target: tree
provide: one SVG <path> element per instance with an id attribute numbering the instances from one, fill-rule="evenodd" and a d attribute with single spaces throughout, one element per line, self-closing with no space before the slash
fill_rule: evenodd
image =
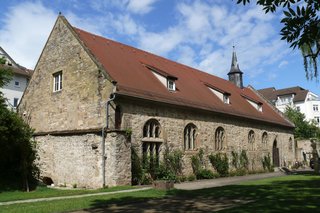
<path id="1" fill-rule="evenodd" d="M 304 63 L 304 67 L 306 74 L 306 79 L 318 79 L 318 63 L 320 52 L 320 22 L 319 18 L 320 2 L 319 0 L 257 0 L 255 4 L 263 6 L 263 10 L 267 13 L 271 12 L 272 13 L 282 9 L 282 11 L 284 16 L 280 22 L 284 25 L 280 33 L 282 37 L 281 39 L 287 41 L 293 49 L 298 47 L 301 51 L 303 57 Z M 243 3 L 245 5 L 251 1 L 249 0 L 237 0 L 237 4 Z"/>
<path id="2" fill-rule="evenodd" d="M 38 175 L 38 170 L 35 163 L 36 157 L 36 152 L 34 148 L 34 142 L 31 140 L 33 132 L 31 128 L 14 112 L 8 109 L 5 103 L 5 99 L 2 93 L 0 93 L 0 165 L 0 193 L 2 189 L 23 188 L 29 191 L 30 183 L 35 183 Z M 4 59 L 0 57 L 0 88 L 10 81 L 11 77 L 11 71 L 4 65 Z"/>
<path id="3" fill-rule="evenodd" d="M 9 83 L 12 78 L 12 73 L 11 69 L 6 68 L 4 65 L 6 61 L 4 57 L 3 57 L 1 58 L 0 59 L 0 88 L 1 88 L 8 83 Z M 0 106 L 5 106 L 5 97 L 4 99 L 3 94 L 0 90 Z"/>
<path id="4" fill-rule="evenodd" d="M 298 111 L 298 110 L 288 107 L 287 107 L 284 114 L 295 124 L 295 127 L 294 132 L 295 138 L 301 139 L 305 139 L 316 138 L 320 139 L 320 130 L 313 122 L 309 123 L 309 122 L 305 120 L 305 115 Z"/>

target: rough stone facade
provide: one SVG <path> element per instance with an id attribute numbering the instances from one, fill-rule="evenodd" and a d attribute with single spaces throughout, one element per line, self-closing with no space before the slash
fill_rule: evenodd
<path id="1" fill-rule="evenodd" d="M 54 136 L 50 135 L 40 136 L 35 137 L 39 158 L 39 164 L 42 177 L 50 177 L 56 186 L 67 186 L 72 187 L 75 183 L 78 187 L 95 188 L 99 188 L 103 186 L 102 171 L 102 155 L 101 142 L 102 138 L 100 134 L 81 134 L 77 135 Z M 105 140 L 105 152 L 104 156 L 106 160 L 105 165 L 105 186 L 127 185 L 131 185 L 131 145 L 124 133 L 119 131 L 115 132 L 107 132 L 107 136 Z"/>
<path id="2" fill-rule="evenodd" d="M 195 154 L 202 148 L 206 155 L 219 152 L 227 153 L 231 161 L 231 151 L 239 152 L 246 149 L 250 164 L 249 169 L 254 170 L 262 170 L 261 158 L 269 154 L 271 159 L 275 140 L 279 149 L 280 166 L 286 166 L 291 165 L 294 161 L 294 147 L 289 145 L 294 139 L 291 129 L 285 129 L 275 125 L 259 123 L 255 121 L 225 116 L 196 110 L 179 108 L 171 106 L 148 102 L 139 101 L 123 101 L 118 103 L 122 110 L 122 128 L 127 129 L 132 129 L 132 145 L 142 152 L 141 148 L 143 139 L 143 127 L 149 119 L 155 119 L 159 121 L 161 128 L 161 132 L 160 137 L 163 141 L 162 146 L 162 151 L 166 143 L 170 149 L 175 149 L 184 150 L 184 129 L 189 123 L 193 123 L 197 129 L 196 133 L 195 150 L 190 150 L 184 151 L 184 173 L 188 174 L 192 173 L 190 157 Z M 225 141 L 222 151 L 216 151 L 214 146 L 215 142 L 215 132 L 218 127 L 222 127 L 225 131 Z M 248 142 L 248 134 L 251 129 L 255 134 L 255 141 L 252 149 Z M 262 144 L 262 135 L 265 131 L 268 136 L 267 144 Z M 206 165 L 208 169 L 212 168 L 208 161 Z"/>
<path id="3" fill-rule="evenodd" d="M 112 90 L 112 84 L 108 81 L 78 40 L 62 19 L 58 19 L 44 48 L 36 67 L 19 107 L 19 111 L 24 114 L 33 128 L 38 132 L 77 130 L 92 128 L 101 128 L 105 121 L 105 103 L 109 96 Z M 62 81 L 63 87 L 61 91 L 53 92 L 53 74 L 62 70 Z"/>

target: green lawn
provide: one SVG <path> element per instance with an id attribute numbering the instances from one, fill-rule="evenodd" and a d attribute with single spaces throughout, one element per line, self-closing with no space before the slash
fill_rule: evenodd
<path id="1" fill-rule="evenodd" d="M 167 192 L 153 189 L 145 191 L 134 192 L 104 196 L 98 196 L 74 199 L 34 203 L 18 204 L 6 206 L 0 206 L 0 212 L 62 212 L 86 208 L 105 206 L 112 204 L 120 204 L 119 206 L 127 205 L 132 209 L 139 211 L 139 202 L 148 206 L 154 206 L 154 210 L 159 210 L 159 206 L 156 201 L 167 196 L 173 196 L 165 200 L 162 199 L 162 204 L 165 202 L 164 207 L 171 205 L 180 210 L 184 208 L 190 211 L 197 207 L 193 203 L 189 203 L 187 207 L 184 201 L 193 200 L 212 201 L 216 200 L 220 202 L 228 202 L 233 199 L 248 201 L 248 204 L 239 204 L 230 208 L 222 210 L 221 212 L 312 212 L 318 212 L 320 207 L 320 176 L 304 175 L 292 175 L 255 181 L 246 182 L 242 184 L 206 189 L 190 191 L 176 190 L 172 190 Z M 174 203 L 169 203 L 175 200 Z"/>
<path id="2" fill-rule="evenodd" d="M 77 195 L 93 193 L 104 192 L 108 192 L 135 188 L 136 187 L 128 186 L 121 186 L 94 190 L 86 189 L 58 189 L 48 188 L 44 186 L 40 186 L 34 191 L 29 192 L 15 191 L 0 192 L 0 202 L 19 200 L 32 199 L 37 198 L 41 198 L 56 197 L 60 196 Z"/>

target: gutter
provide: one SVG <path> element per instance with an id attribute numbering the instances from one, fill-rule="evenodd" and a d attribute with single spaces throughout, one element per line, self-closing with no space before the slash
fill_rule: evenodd
<path id="1" fill-rule="evenodd" d="M 107 134 L 105 130 L 108 130 L 109 128 L 109 120 L 110 114 L 109 110 L 111 102 L 116 98 L 116 93 L 115 95 L 116 87 L 116 83 L 118 83 L 114 81 L 112 82 L 114 87 L 113 91 L 110 95 L 109 99 L 107 100 L 106 107 L 106 126 L 104 127 L 102 127 L 101 133 L 102 137 L 101 142 L 101 150 L 102 148 L 101 157 L 102 161 L 101 165 L 102 173 L 102 186 L 105 187 L 105 166 L 107 155 L 106 157 L 105 150 L 105 141 Z"/>

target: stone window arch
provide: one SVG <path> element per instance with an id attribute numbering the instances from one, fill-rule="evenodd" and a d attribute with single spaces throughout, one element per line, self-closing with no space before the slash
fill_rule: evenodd
<path id="1" fill-rule="evenodd" d="M 197 128 L 196 127 L 193 123 L 190 123 L 185 127 L 184 132 L 184 149 L 187 150 L 194 150 L 196 147 L 195 143 L 196 137 Z"/>
<path id="2" fill-rule="evenodd" d="M 160 130 L 161 132 L 160 123 L 159 124 L 158 120 L 155 119 L 151 119 L 147 121 L 144 126 L 143 131 L 143 137 L 146 138 L 159 138 L 160 136 Z"/>
<path id="3" fill-rule="evenodd" d="M 142 149 L 142 154 L 143 168 L 151 172 L 152 174 L 150 175 L 155 176 L 154 172 L 159 165 L 161 146 L 163 142 L 163 140 L 161 137 L 161 127 L 159 121 L 155 119 L 149 119 L 145 124 L 143 128 Z"/>
<path id="4" fill-rule="evenodd" d="M 263 148 L 267 148 L 268 140 L 268 136 L 267 132 L 263 132 L 262 137 L 262 146 Z"/>
<path id="5" fill-rule="evenodd" d="M 255 138 L 255 132 L 252 130 L 250 130 L 248 134 L 248 140 L 249 146 L 249 150 L 253 151 L 254 150 Z"/>
<path id="6" fill-rule="evenodd" d="M 222 127 L 218 127 L 216 130 L 215 135 L 215 150 L 220 151 L 222 150 L 225 144 L 225 131 Z"/>
<path id="7" fill-rule="evenodd" d="M 289 145 L 288 143 L 289 149 L 291 152 L 293 149 L 293 141 L 291 136 L 289 139 Z"/>

